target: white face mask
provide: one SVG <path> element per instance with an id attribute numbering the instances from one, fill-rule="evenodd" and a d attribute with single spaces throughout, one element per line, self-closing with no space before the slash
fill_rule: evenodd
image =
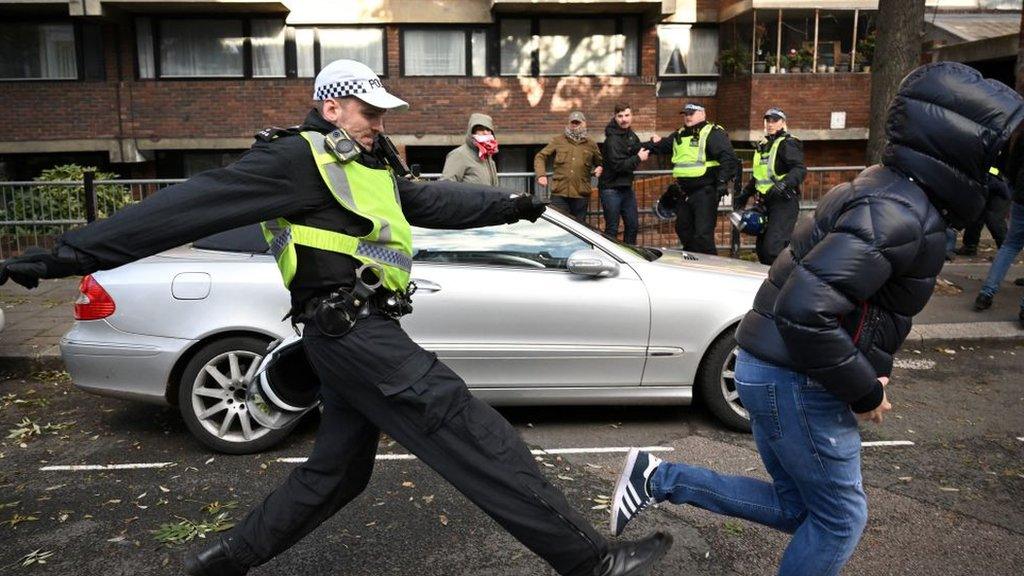
<path id="1" fill-rule="evenodd" d="M 485 142 L 494 141 L 495 139 L 494 134 L 474 134 L 473 137 L 476 141 L 481 143 Z"/>

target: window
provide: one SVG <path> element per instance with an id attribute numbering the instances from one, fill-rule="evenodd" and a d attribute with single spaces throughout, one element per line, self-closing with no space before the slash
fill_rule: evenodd
<path id="1" fill-rule="evenodd" d="M 487 52 L 486 32 L 481 30 L 436 29 L 403 29 L 402 41 L 403 53 L 402 59 L 404 76 L 486 76 Z"/>
<path id="2" fill-rule="evenodd" d="M 716 64 L 718 57 L 718 30 L 714 28 L 702 28 L 687 24 L 682 25 L 664 25 L 658 27 L 659 49 L 659 75 L 664 77 L 694 75 L 715 76 L 719 71 Z"/>
<path id="3" fill-rule="evenodd" d="M 282 18 L 147 18 L 136 18 L 136 50 L 139 78 L 270 78 L 287 76 L 286 63 L 286 27 Z"/>
<path id="4" fill-rule="evenodd" d="M 25 23 L 0 23 L 0 79 L 10 79 L 25 80 L 34 79 L 57 80 L 78 79 L 79 75 L 74 24 L 66 23 L 39 24 Z"/>
<path id="5" fill-rule="evenodd" d="M 639 55 L 639 23 L 636 17 L 617 18 L 586 18 L 582 24 L 580 18 L 506 19 L 500 23 L 500 71 L 502 75 L 528 76 L 535 71 L 542 76 L 589 75 L 637 75 Z"/>
<path id="6" fill-rule="evenodd" d="M 592 245 L 547 220 L 539 219 L 536 223 L 520 222 L 506 226 L 481 228 L 466 230 L 442 230 L 413 228 L 415 252 L 413 261 L 424 262 L 480 265 L 506 267 L 566 270 L 568 257 L 577 250 L 592 249 Z"/>
<path id="7" fill-rule="evenodd" d="M 364 63 L 379 75 L 384 75 L 384 30 L 380 28 L 315 28 L 315 35 L 319 45 L 319 65 L 315 66 L 311 59 L 314 54 L 312 36 L 307 33 L 303 35 L 305 45 L 300 48 L 298 41 L 300 29 L 296 29 L 297 53 L 304 56 L 299 58 L 299 76 L 314 76 L 319 69 L 337 59 L 352 59 Z"/>

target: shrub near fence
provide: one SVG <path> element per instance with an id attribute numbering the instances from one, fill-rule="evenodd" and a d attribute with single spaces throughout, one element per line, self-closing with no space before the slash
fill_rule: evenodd
<path id="1" fill-rule="evenodd" d="M 16 255 L 29 246 L 52 247 L 57 236 L 72 228 L 86 223 L 84 186 L 80 173 L 78 179 L 23 182 L 0 182 L 0 260 Z M 639 244 L 660 247 L 679 247 L 673 220 L 661 221 L 652 214 L 652 206 L 672 180 L 669 171 L 638 171 L 634 186 L 637 194 L 640 217 Z M 117 180 L 106 178 L 95 180 L 97 215 L 105 218 L 126 204 L 139 201 L 160 189 L 183 180 L 178 179 L 142 180 Z M 802 187 L 801 208 L 805 211 L 813 210 L 821 196 L 836 185 L 852 179 L 863 167 L 811 167 Z M 532 173 L 504 173 L 499 175 L 503 186 L 518 191 L 535 191 L 535 181 Z M 728 248 L 732 229 L 726 217 L 731 207 L 727 196 L 720 206 L 716 234 L 719 248 Z M 587 220 L 588 226 L 604 231 L 604 219 L 596 189 L 591 197 Z M 743 235 L 741 239 L 745 247 L 753 246 L 754 237 Z M 438 175 L 424 174 L 429 179 Z M 623 227 L 620 222 L 620 238 Z"/>

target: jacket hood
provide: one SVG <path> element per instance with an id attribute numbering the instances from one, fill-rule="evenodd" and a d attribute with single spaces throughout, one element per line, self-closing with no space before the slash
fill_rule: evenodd
<path id="1" fill-rule="evenodd" d="M 479 125 L 489 129 L 493 132 L 495 132 L 492 117 L 482 113 L 472 113 L 469 118 L 466 130 L 466 136 L 470 137 L 472 133 L 472 128 Z"/>
<path id="2" fill-rule="evenodd" d="M 997 159 L 1015 128 L 1024 120 L 1024 100 L 1012 89 L 997 81 L 983 78 L 977 70 L 958 63 L 940 62 L 919 67 L 904 78 L 888 110 L 886 121 L 887 143 L 883 151 L 882 163 L 912 178 L 925 192 L 931 202 L 953 227 L 962 227 L 980 217 L 987 198 L 986 181 L 989 168 L 997 164 Z"/>

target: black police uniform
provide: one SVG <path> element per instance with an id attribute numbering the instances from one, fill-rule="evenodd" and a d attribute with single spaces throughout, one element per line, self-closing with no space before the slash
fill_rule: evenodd
<path id="1" fill-rule="evenodd" d="M 717 254 L 715 234 L 720 198 L 726 193 L 727 183 L 738 174 L 741 166 L 724 129 L 716 126 L 708 135 L 705 151 L 707 160 L 719 162 L 719 166 L 709 167 L 703 176 L 692 178 L 676 178 L 682 193 L 681 201 L 677 206 L 676 231 L 683 249 L 700 253 Z M 700 130 L 708 123 L 706 121 L 675 132 L 655 143 L 646 143 L 645 147 L 657 154 L 672 154 L 674 142 L 688 136 L 698 139 Z"/>
<path id="2" fill-rule="evenodd" d="M 396 320 L 376 309 L 342 337 L 323 336 L 312 322 L 305 326 L 304 343 L 310 361 L 320 377 L 324 409 L 312 455 L 222 540 L 234 564 L 225 573 L 236 573 L 265 562 L 294 544 L 360 493 L 370 479 L 381 430 L 433 468 L 561 574 L 590 575 L 602 560 L 607 564 L 608 545 L 541 474 L 532 455 L 510 424 L 493 409 L 470 394 L 459 376 L 411 340 Z M 368 233 L 370 223 L 341 208 L 320 177 L 306 140 L 297 136 L 272 138 L 267 134 L 233 165 L 197 175 L 107 219 L 65 234 L 58 252 L 75 256 L 78 274 L 117 266 L 219 231 L 280 217 L 294 223 L 342 231 L 354 237 Z M 397 178 L 403 213 L 414 226 L 455 229 L 510 223 L 528 215 L 505 193 L 489 187 L 449 182 L 415 182 Z M 352 285 L 357 262 L 349 256 L 298 246 L 298 272 L 290 286 L 294 311 L 303 311 L 306 301 Z M 328 133 L 335 128 L 314 109 L 302 128 Z M 360 162 L 380 167 L 378 158 L 363 153 Z"/>
<path id="3" fill-rule="evenodd" d="M 801 141 L 781 130 L 757 145 L 763 158 L 767 158 L 773 143 L 779 138 L 786 138 L 779 144 L 773 169 L 775 174 L 785 174 L 776 187 L 768 191 L 762 198 L 756 191 L 753 178 L 747 182 L 738 203 L 744 203 L 752 195 L 760 201 L 766 210 L 767 222 L 765 230 L 756 240 L 756 253 L 760 263 L 770 266 L 788 244 L 799 215 L 800 187 L 806 175 L 806 170 Z"/>

